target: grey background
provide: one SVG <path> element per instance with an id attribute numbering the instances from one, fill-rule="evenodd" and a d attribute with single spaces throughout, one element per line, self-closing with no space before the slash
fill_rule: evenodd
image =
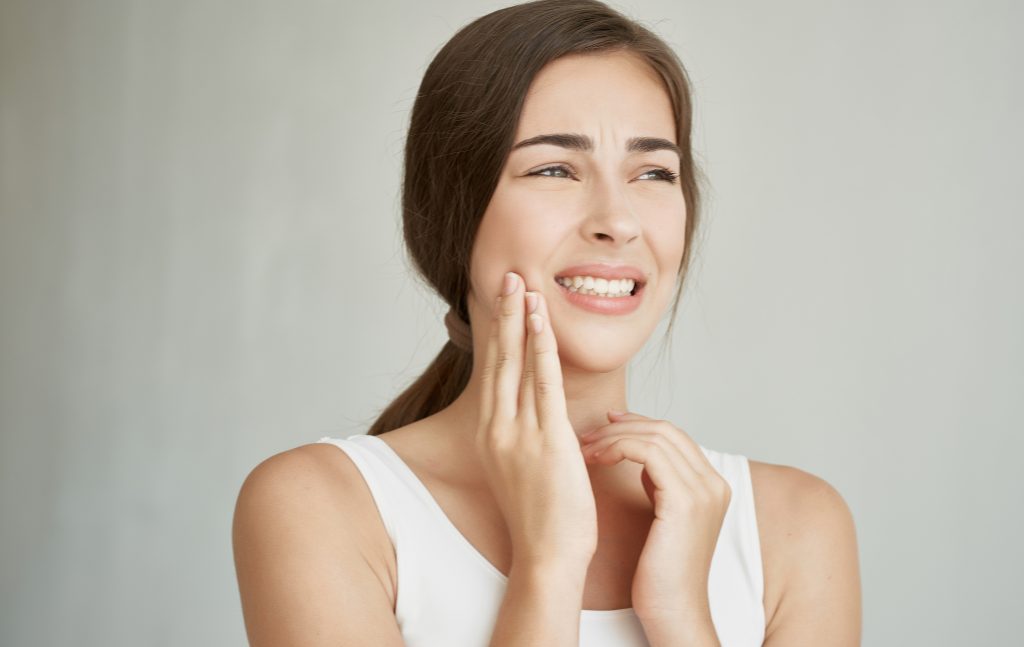
<path id="1" fill-rule="evenodd" d="M 33 1 L 0 3 L 0 643 L 7 645 L 244 645 L 245 638 L 231 553 L 230 524 L 237 491 L 247 472 L 266 457 L 326 435 L 356 434 L 438 351 L 444 339 L 441 303 L 412 278 L 400 244 L 398 198 L 404 130 L 419 80 L 432 56 L 461 25 L 507 2 Z M 1023 605 L 1021 457 L 1024 305 L 1021 208 L 1022 5 L 1010 2 L 710 2 L 637 0 L 612 4 L 650 25 L 676 48 L 695 83 L 697 152 L 711 182 L 693 283 L 681 310 L 670 354 L 659 356 L 661 327 L 631 371 L 631 408 L 676 422 L 704 446 L 801 468 L 827 479 L 845 496 L 857 523 L 864 583 L 864 645 L 1009 644 L 1020 636 L 1012 621 Z"/>

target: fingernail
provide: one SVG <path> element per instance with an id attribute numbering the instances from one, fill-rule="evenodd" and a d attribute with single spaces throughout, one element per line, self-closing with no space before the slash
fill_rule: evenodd
<path id="1" fill-rule="evenodd" d="M 532 292 L 527 292 L 525 296 L 527 305 L 527 312 L 532 313 L 536 310 L 538 303 L 538 298 L 536 293 Z"/>
<path id="2" fill-rule="evenodd" d="M 609 410 L 608 414 L 609 413 L 614 416 L 621 416 L 625 414 L 627 412 L 614 410 Z"/>
<path id="3" fill-rule="evenodd" d="M 517 281 L 516 277 L 514 273 L 508 272 L 505 276 L 503 290 L 503 294 L 506 295 L 512 294 L 515 290 L 517 286 Z"/>

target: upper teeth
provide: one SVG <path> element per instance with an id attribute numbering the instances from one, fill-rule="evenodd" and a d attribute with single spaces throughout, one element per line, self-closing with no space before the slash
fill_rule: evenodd
<path id="1" fill-rule="evenodd" d="M 627 278 L 609 280 L 602 278 L 587 276 L 575 276 L 573 277 L 560 277 L 556 279 L 560 284 L 573 291 L 590 292 L 608 296 L 621 296 L 631 293 L 635 284 L 635 280 Z"/>

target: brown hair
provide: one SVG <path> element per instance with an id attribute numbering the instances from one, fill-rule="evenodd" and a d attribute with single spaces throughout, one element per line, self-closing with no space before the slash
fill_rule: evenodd
<path id="1" fill-rule="evenodd" d="M 563 55 L 630 51 L 642 57 L 663 79 L 675 114 L 677 142 L 682 152 L 679 180 L 687 209 L 684 250 L 668 332 L 674 320 L 691 255 L 691 242 L 699 220 L 699 192 L 690 139 L 692 111 L 689 83 L 685 70 L 672 49 L 651 31 L 597 0 L 537 0 L 494 11 L 464 26 L 443 46 L 427 68 L 413 106 L 405 148 L 402 205 L 405 243 L 416 271 L 464 321 L 469 321 L 466 299 L 470 285 L 470 256 L 478 226 L 488 205 L 511 148 L 528 88 L 536 74 L 547 64 Z M 384 409 L 367 433 L 375 436 L 427 417 L 450 405 L 468 384 L 472 368 L 472 355 L 448 341 L 426 371 Z"/>

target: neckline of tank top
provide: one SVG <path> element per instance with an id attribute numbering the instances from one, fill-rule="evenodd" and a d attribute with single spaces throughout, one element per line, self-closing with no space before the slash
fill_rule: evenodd
<path id="1" fill-rule="evenodd" d="M 441 523 L 455 539 L 485 570 L 500 580 L 507 587 L 508 577 L 495 566 L 468 540 L 451 520 L 427 487 L 402 458 L 383 440 L 377 436 L 361 433 L 347 437 L 343 440 L 352 440 L 364 438 L 373 445 L 382 449 L 390 461 L 399 468 L 413 486 L 424 498 L 435 515 L 440 519 Z M 614 617 L 626 615 L 635 616 L 635 610 L 631 607 L 616 609 L 581 609 L 581 613 L 591 618 L 608 617 Z M 365 444 L 366 440 L 362 441 L 356 440 Z"/>

